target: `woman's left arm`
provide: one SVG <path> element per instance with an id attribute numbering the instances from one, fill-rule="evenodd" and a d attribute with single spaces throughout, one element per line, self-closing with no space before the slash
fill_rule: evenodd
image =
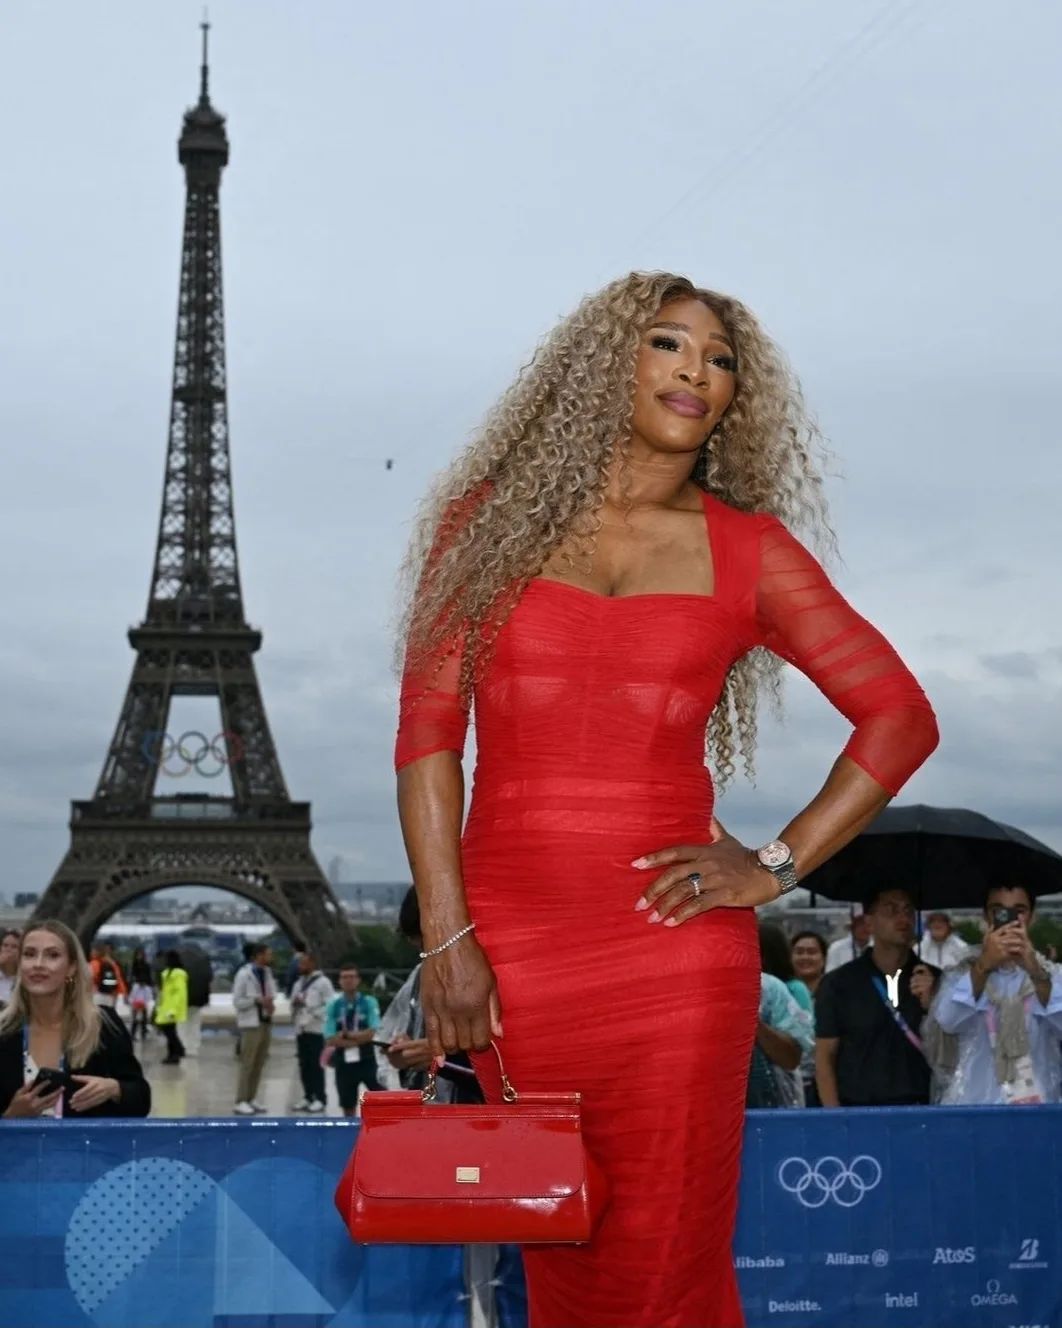
<path id="1" fill-rule="evenodd" d="M 852 735 L 819 792 L 778 835 L 791 849 L 798 878 L 807 875 L 865 829 L 938 745 L 935 715 L 921 687 L 885 638 L 844 600 L 813 556 L 774 518 L 759 517 L 759 568 L 754 589 L 758 642 L 802 670 L 853 725 Z M 642 868 L 669 867 L 644 894 L 635 907 L 654 907 L 649 919 L 675 925 L 715 906 L 754 906 L 777 897 L 779 886 L 754 855 L 713 821 L 713 844 L 677 846 L 639 858 L 633 865 Z M 689 873 L 701 873 L 701 896 L 690 898 Z"/>

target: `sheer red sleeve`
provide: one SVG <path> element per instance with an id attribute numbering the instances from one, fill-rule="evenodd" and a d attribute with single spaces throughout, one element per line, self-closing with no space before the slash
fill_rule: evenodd
<path id="1" fill-rule="evenodd" d="M 401 683 L 399 717 L 395 754 L 396 771 L 413 761 L 440 751 L 450 750 L 463 755 L 468 725 L 468 707 L 459 695 L 463 650 L 463 631 L 458 631 L 423 660 L 412 663 L 408 655 Z M 449 504 L 439 524 L 426 564 L 425 576 L 429 576 L 445 552 L 470 520 L 479 504 L 490 494 L 491 486 L 486 482 Z"/>
<path id="2" fill-rule="evenodd" d="M 399 722 L 395 753 L 396 771 L 415 760 L 440 751 L 450 750 L 463 754 L 469 714 L 460 697 L 461 645 L 457 643 L 441 650 L 417 669 L 407 664 L 403 675 L 400 695 Z"/>
<path id="3" fill-rule="evenodd" d="M 894 796 L 938 745 L 937 721 L 922 688 L 884 637 L 845 601 L 814 557 L 773 517 L 761 517 L 756 606 L 760 643 L 799 668 L 855 727 L 844 753 Z"/>

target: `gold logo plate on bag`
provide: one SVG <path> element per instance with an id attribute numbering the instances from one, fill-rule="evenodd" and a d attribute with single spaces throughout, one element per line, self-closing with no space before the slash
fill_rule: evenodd
<path id="1" fill-rule="evenodd" d="M 476 1184 L 480 1183 L 480 1167 L 459 1167 L 456 1168 L 456 1182 L 461 1183 Z"/>

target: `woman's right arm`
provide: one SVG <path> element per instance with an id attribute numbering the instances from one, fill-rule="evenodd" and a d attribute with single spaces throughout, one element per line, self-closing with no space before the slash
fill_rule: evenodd
<path id="1" fill-rule="evenodd" d="M 463 882 L 460 844 L 464 805 L 464 781 L 461 761 L 469 716 L 460 696 L 461 649 L 455 646 L 418 668 L 408 666 L 403 676 L 395 760 L 398 777 L 398 803 L 402 831 L 418 900 L 424 951 L 434 949 L 471 923 Z M 500 1014 L 493 972 L 472 931 L 440 953 L 423 961 L 421 999 L 427 1037 L 435 1058 L 449 1051 L 487 1048 L 492 1037 L 501 1035 Z"/>
<path id="2" fill-rule="evenodd" d="M 434 949 L 470 923 L 461 870 L 460 841 L 464 802 L 464 784 L 460 755 L 451 750 L 429 754 L 402 767 L 397 775 L 400 820 L 419 905 L 424 950 Z M 421 983 L 421 998 L 426 1034 L 434 1057 L 453 1050 L 486 1049 L 492 1036 L 501 1036 L 500 1011 L 493 972 L 473 932 L 467 934 L 454 944 L 424 961 Z"/>

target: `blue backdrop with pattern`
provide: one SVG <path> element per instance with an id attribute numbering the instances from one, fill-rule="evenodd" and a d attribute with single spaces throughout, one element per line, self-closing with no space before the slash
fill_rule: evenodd
<path id="1" fill-rule="evenodd" d="M 81 1123 L 5 1122 L 0 1130 L 0 1317 L 5 1328 L 453 1328 L 468 1323 L 469 1299 L 459 1247 L 359 1248 L 350 1243 L 332 1207 L 332 1192 L 357 1130 L 341 1121 L 166 1121 Z M 737 1256 L 749 1328 L 812 1324 L 835 1328 L 1061 1327 L 1062 1315 L 1062 1108 L 1041 1108 L 751 1113 L 747 1130 Z M 525 1318 L 518 1258 L 505 1250 L 495 1276 L 502 1325 L 517 1328 Z"/>

